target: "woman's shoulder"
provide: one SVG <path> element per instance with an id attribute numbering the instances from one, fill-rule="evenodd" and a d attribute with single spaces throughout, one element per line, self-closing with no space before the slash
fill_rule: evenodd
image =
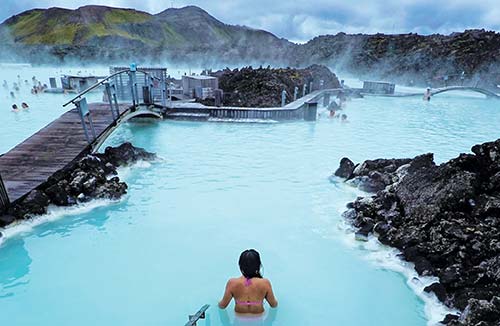
<path id="1" fill-rule="evenodd" d="M 266 278 L 258 278 L 254 280 L 257 280 L 255 281 L 261 284 L 266 286 L 270 286 L 271 284 L 270 280 Z"/>

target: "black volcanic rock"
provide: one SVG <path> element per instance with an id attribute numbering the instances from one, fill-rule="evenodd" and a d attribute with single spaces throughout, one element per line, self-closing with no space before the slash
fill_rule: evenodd
<path id="1" fill-rule="evenodd" d="M 416 271 L 421 275 L 431 275 L 439 277 L 439 282 L 427 287 L 425 291 L 434 293 L 444 304 L 464 311 L 458 320 L 452 316 L 445 321 L 450 325 L 474 325 L 497 326 L 500 322 L 500 229 L 500 189 L 496 177 L 500 171 L 500 140 L 475 146 L 472 150 L 474 154 L 463 154 L 441 165 L 436 165 L 431 154 L 420 155 L 413 159 L 393 160 L 382 159 L 366 161 L 355 168 L 348 182 L 365 189 L 374 182 L 381 182 L 381 186 L 373 190 L 377 193 L 367 198 L 361 197 L 349 204 L 350 208 L 345 215 L 354 226 L 365 236 L 372 232 L 382 243 L 400 249 L 404 259 L 414 263 Z"/>
<path id="2" fill-rule="evenodd" d="M 352 174 L 354 170 L 355 166 L 355 164 L 348 158 L 345 157 L 341 159 L 339 168 L 335 171 L 334 175 L 339 177 L 349 179 Z"/>
<path id="3" fill-rule="evenodd" d="M 0 216 L 0 228 L 15 221 L 46 213 L 48 205 L 69 206 L 95 199 L 103 199 L 118 200 L 127 192 L 127 185 L 115 176 L 117 167 L 134 163 L 140 160 L 150 161 L 156 159 L 156 155 L 136 147 L 129 143 L 125 143 L 117 147 L 107 147 L 104 153 L 88 155 L 76 161 L 66 168 L 59 171 L 49 178 L 47 182 L 41 185 L 38 189 L 31 192 L 23 199 L 10 207 L 7 215 Z"/>
<path id="4" fill-rule="evenodd" d="M 324 66 L 314 65 L 303 69 L 260 67 L 255 70 L 252 66 L 232 70 L 227 68 L 210 74 L 219 78 L 219 88 L 223 90 L 224 94 L 223 105 L 227 106 L 246 107 L 277 107 L 281 106 L 281 95 L 284 89 L 287 93 L 287 103 L 293 101 L 294 91 L 295 86 L 299 88 L 298 98 L 302 96 L 302 88 L 305 84 L 309 93 L 310 82 L 313 84 L 313 90 L 317 90 L 321 87 L 325 88 L 339 88 L 340 84 L 335 74 Z M 208 105 L 214 105 L 213 100 L 201 101 L 201 102 Z"/>

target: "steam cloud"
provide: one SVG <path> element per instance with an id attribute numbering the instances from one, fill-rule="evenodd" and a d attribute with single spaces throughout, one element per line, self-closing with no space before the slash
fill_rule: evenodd
<path id="1" fill-rule="evenodd" d="M 381 1 L 361 0 L 354 2 L 335 0 L 317 0 L 313 5 L 307 0 L 291 1 L 246 0 L 216 1 L 197 0 L 191 1 L 177 0 L 173 2 L 175 7 L 190 5 L 200 6 L 220 20 L 230 24 L 237 24 L 270 31 L 279 36 L 294 41 L 303 42 L 321 34 L 335 34 L 342 31 L 349 33 L 401 33 L 416 32 L 422 34 L 440 33 L 445 34 L 471 28 L 482 28 L 500 31 L 500 9 L 497 0 L 474 1 L 470 0 L 444 0 L 439 2 L 427 0 L 393 0 Z M 0 21 L 20 12 L 37 7 L 44 8 L 56 6 L 74 8 L 84 5 L 93 4 L 134 8 L 152 13 L 157 13 L 171 6 L 171 1 L 145 0 L 99 0 L 95 1 L 81 0 L 3 0 Z"/>

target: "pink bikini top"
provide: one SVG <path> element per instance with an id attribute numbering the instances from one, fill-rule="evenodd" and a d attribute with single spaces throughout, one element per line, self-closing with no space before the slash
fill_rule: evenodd
<path id="1" fill-rule="evenodd" d="M 236 301 L 236 304 L 240 305 L 249 306 L 258 306 L 263 305 L 263 301 Z M 244 283 L 245 287 L 247 287 L 251 285 L 252 283 L 250 278 L 246 278 Z"/>

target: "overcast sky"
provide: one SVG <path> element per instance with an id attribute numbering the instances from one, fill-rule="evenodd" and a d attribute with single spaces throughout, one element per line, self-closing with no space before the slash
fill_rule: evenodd
<path id="1" fill-rule="evenodd" d="M 83 5 L 94 4 L 134 8 L 152 13 L 157 13 L 172 6 L 177 7 L 196 5 L 206 10 L 212 15 L 225 23 L 242 25 L 267 30 L 279 36 L 295 41 L 307 41 L 315 36 L 340 32 L 353 33 L 400 33 L 415 32 L 424 34 L 437 33 L 448 34 L 452 32 L 472 28 L 482 28 L 500 31 L 500 0 L 382 0 L 378 1 L 362 0 L 316 0 L 313 5 L 311 0 L 215 0 L 195 1 L 147 0 L 109 0 L 105 1 L 65 0 L 0 0 L 0 22 L 13 15 L 32 8 L 45 8 L 55 6 L 70 8 L 76 8 Z"/>

